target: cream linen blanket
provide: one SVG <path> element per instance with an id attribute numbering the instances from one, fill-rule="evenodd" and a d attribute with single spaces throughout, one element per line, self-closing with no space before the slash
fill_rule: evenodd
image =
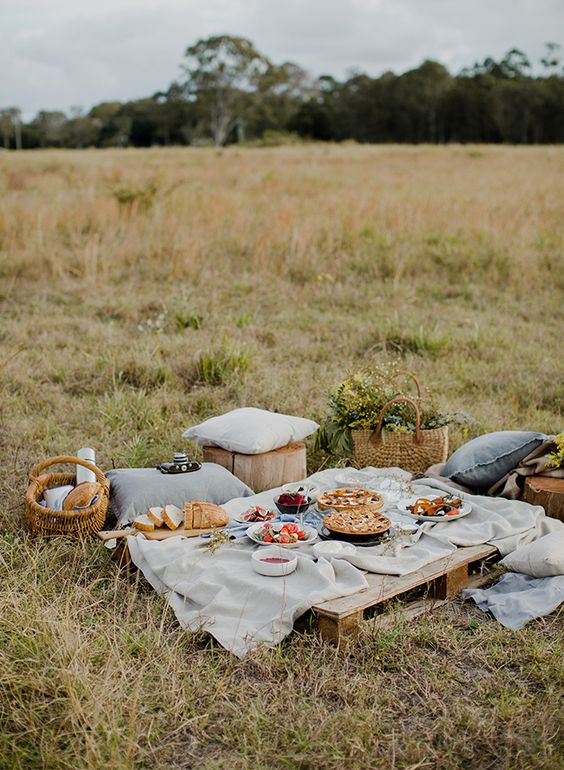
<path id="1" fill-rule="evenodd" d="M 357 549 L 356 554 L 347 558 L 313 561 L 312 546 L 301 547 L 298 570 L 287 578 L 266 578 L 254 572 L 249 558 L 255 546 L 246 539 L 222 547 L 214 554 L 208 553 L 205 540 L 173 538 L 160 542 L 146 540 L 140 536 L 127 539 L 132 559 L 155 589 L 164 594 L 182 625 L 192 630 L 202 628 L 209 632 L 225 647 L 242 657 L 261 641 L 273 646 L 292 630 L 294 620 L 314 604 L 360 591 L 367 585 L 362 571 L 401 575 L 418 570 L 430 562 L 448 555 L 461 546 L 491 543 L 504 555 L 564 524 L 546 517 L 542 508 L 519 501 L 462 494 L 473 505 L 472 513 L 458 521 L 424 524 L 415 536 L 397 538 L 387 545 Z M 386 514 L 398 525 L 408 520 L 396 506 L 405 498 L 449 491 L 449 486 L 430 478 L 416 481 L 411 489 L 396 480 L 407 475 L 397 469 L 367 469 L 378 477 L 371 486 L 384 492 L 387 498 Z M 223 506 L 232 517 L 254 504 L 273 507 L 273 498 L 280 490 L 276 489 L 231 501 Z M 322 490 L 337 486 L 336 476 L 344 469 L 330 469 L 315 474 L 308 479 Z"/>

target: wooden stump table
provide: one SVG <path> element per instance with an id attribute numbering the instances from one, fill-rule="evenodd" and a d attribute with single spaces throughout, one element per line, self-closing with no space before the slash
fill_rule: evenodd
<path id="1" fill-rule="evenodd" d="M 217 447 L 209 446 L 203 446 L 203 460 L 221 465 L 250 487 L 254 492 L 259 492 L 289 483 L 303 480 L 306 476 L 306 448 L 304 443 L 299 442 L 291 444 L 269 452 L 251 455 L 228 451 Z"/>
<path id="2" fill-rule="evenodd" d="M 523 498 L 524 500 L 534 505 L 539 505 L 543 507 L 547 515 L 564 521 L 564 479 L 544 476 L 531 476 L 525 479 Z"/>

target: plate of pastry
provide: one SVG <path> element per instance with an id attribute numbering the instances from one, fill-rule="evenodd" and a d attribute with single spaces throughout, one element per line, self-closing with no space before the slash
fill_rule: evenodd
<path id="1" fill-rule="evenodd" d="M 341 487 L 336 489 L 326 491 L 319 495 L 317 502 L 317 506 L 319 510 L 328 510 L 343 511 L 364 506 L 368 506 L 374 510 L 380 510 L 384 505 L 384 497 L 381 493 L 360 487 Z"/>
<path id="2" fill-rule="evenodd" d="M 450 521 L 461 518 L 468 515 L 472 509 L 471 505 L 455 494 L 446 494 L 442 496 L 432 497 L 422 497 L 414 499 L 411 503 L 405 502 L 398 504 L 398 509 L 403 513 L 419 521 Z"/>
<path id="3" fill-rule="evenodd" d="M 359 506 L 339 511 L 334 509 L 323 518 L 323 527 L 329 532 L 330 536 L 353 542 L 359 541 L 372 540 L 380 537 L 389 531 L 392 526 L 390 519 L 370 506 Z"/>

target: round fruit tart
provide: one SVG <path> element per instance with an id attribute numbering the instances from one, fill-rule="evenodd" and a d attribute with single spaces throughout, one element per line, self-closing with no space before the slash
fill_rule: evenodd
<path id="1" fill-rule="evenodd" d="M 379 510 L 384 504 L 384 499 L 382 495 L 377 492 L 361 488 L 345 487 L 324 492 L 318 498 L 317 503 L 319 510 L 324 510 L 333 509 L 337 511 L 345 511 L 362 506 L 369 506 L 373 510 Z"/>
<path id="2" fill-rule="evenodd" d="M 332 532 L 349 536 L 358 537 L 365 537 L 378 535 L 388 531 L 391 527 L 391 523 L 390 519 L 372 508 L 367 506 L 360 506 L 355 508 L 351 508 L 345 511 L 338 511 L 330 513 L 325 516 L 323 523 L 326 528 Z"/>

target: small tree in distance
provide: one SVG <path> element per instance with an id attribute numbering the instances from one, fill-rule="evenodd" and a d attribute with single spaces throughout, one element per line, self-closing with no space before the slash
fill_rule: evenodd
<path id="1" fill-rule="evenodd" d="M 194 45 L 187 48 L 185 55 L 187 63 L 182 67 L 188 78 L 184 86 L 186 93 L 191 100 L 196 100 L 203 121 L 208 124 L 215 145 L 223 145 L 234 127 L 243 117 L 261 77 L 270 66 L 270 62 L 256 50 L 252 42 L 244 38 L 222 35 L 199 40 Z"/>

